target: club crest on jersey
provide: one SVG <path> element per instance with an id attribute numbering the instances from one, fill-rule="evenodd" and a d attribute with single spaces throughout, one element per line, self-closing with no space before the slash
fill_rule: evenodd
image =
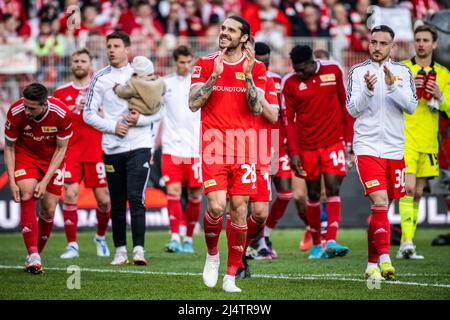
<path id="1" fill-rule="evenodd" d="M 51 133 L 56 132 L 58 131 L 57 127 L 49 126 L 43 126 L 42 128 L 41 126 L 42 132 L 47 133 Z"/>
<path id="2" fill-rule="evenodd" d="M 299 86 L 299 89 L 300 91 L 308 89 L 307 88 L 307 87 L 305 83 L 301 82 Z"/>
<path id="3" fill-rule="evenodd" d="M 114 166 L 112 165 L 105 164 L 105 171 L 109 173 L 114 173 L 115 171 Z"/>
<path id="4" fill-rule="evenodd" d="M 202 67 L 200 66 L 195 66 L 194 65 L 193 70 L 191 77 L 194 78 L 199 78 L 200 76 Z"/>
<path id="5" fill-rule="evenodd" d="M 217 183 L 215 179 L 211 179 L 204 182 L 204 187 L 206 188 L 211 187 L 217 185 Z"/>
<path id="6" fill-rule="evenodd" d="M 15 171 L 14 175 L 16 178 L 22 176 L 26 175 L 26 170 L 24 169 L 20 169 L 16 171 Z"/>
<path id="7" fill-rule="evenodd" d="M 323 83 L 324 82 L 336 81 L 336 79 L 335 74 L 331 73 L 332 74 L 328 74 L 320 75 L 320 78 Z"/>
<path id="8" fill-rule="evenodd" d="M 402 76 L 398 75 L 394 75 L 394 82 L 397 82 L 398 85 L 403 86 L 404 82 L 404 80 Z"/>
<path id="9" fill-rule="evenodd" d="M 379 179 L 375 179 L 370 181 L 365 182 L 365 184 L 367 188 L 371 188 L 377 186 L 381 185 L 379 184 L 381 183 L 377 180 Z"/>
<path id="10" fill-rule="evenodd" d="M 235 75 L 236 79 L 241 80 L 245 80 L 245 74 L 242 72 L 235 72 Z"/>

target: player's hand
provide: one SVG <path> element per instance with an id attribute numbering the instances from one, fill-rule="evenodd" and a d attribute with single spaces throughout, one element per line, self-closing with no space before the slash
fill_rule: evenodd
<path id="1" fill-rule="evenodd" d="M 128 125 L 129 126 L 133 126 L 137 124 L 140 114 L 139 112 L 135 110 L 131 110 L 126 116 L 125 118 L 124 118 Z"/>
<path id="2" fill-rule="evenodd" d="M 42 180 L 43 181 L 38 182 L 34 190 L 34 197 L 38 199 L 42 199 L 44 196 L 46 190 L 47 184 L 46 182 Z"/>
<path id="3" fill-rule="evenodd" d="M 79 110 L 83 110 L 85 106 L 86 102 L 86 98 L 84 97 L 79 100 L 78 108 Z"/>
<path id="4" fill-rule="evenodd" d="M 127 134 L 129 127 L 127 123 L 122 120 L 119 120 L 116 124 L 115 130 L 115 134 L 119 136 L 123 137 Z"/>
<path id="5" fill-rule="evenodd" d="M 220 54 L 215 58 L 214 63 L 213 75 L 214 75 L 217 77 L 222 74 L 222 73 L 224 69 L 223 61 L 225 53 L 227 49 L 226 47 L 225 50 L 224 48 Z"/>
<path id="6" fill-rule="evenodd" d="M 389 86 L 393 85 L 394 83 L 394 77 L 392 73 L 387 67 L 388 66 L 384 65 L 383 68 L 385 75 L 385 83 Z"/>
<path id="7" fill-rule="evenodd" d="M 439 100 L 442 96 L 442 92 L 441 92 L 439 87 L 436 81 L 427 81 L 425 89 L 425 91 L 431 94 L 434 98 Z"/>
<path id="8" fill-rule="evenodd" d="M 351 169 L 354 165 L 355 161 L 355 155 L 353 151 L 352 146 L 351 144 L 347 144 L 345 147 L 345 151 L 346 163 L 347 169 Z"/>
<path id="9" fill-rule="evenodd" d="M 294 170 L 298 176 L 302 176 L 305 175 L 305 171 L 304 171 L 301 163 L 300 156 L 298 155 L 294 155 L 291 159 L 291 166 L 292 170 Z"/>
<path id="10" fill-rule="evenodd" d="M 13 181 L 9 183 L 11 194 L 13 199 L 16 203 L 20 203 L 21 198 L 20 194 L 20 190 L 18 186 L 15 182 L 16 181 Z"/>
<path id="11" fill-rule="evenodd" d="M 252 71 L 254 63 L 255 63 L 255 51 L 253 47 L 251 46 L 249 42 L 247 42 L 245 46 L 245 50 L 244 53 L 246 57 L 246 59 L 244 62 L 243 67 L 243 71 L 246 76 L 251 76 Z"/>
<path id="12" fill-rule="evenodd" d="M 376 75 L 375 74 L 371 74 L 369 73 L 371 72 L 367 71 L 364 76 L 364 79 L 366 83 L 367 88 L 371 91 L 375 90 L 374 89 L 375 84 L 377 81 Z"/>
<path id="13" fill-rule="evenodd" d="M 415 87 L 418 88 L 424 88 L 424 86 L 425 82 L 423 78 L 416 78 L 414 79 L 415 83 Z"/>

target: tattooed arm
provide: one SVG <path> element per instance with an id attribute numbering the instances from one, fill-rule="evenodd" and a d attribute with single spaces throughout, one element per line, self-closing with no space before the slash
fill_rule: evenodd
<path id="1" fill-rule="evenodd" d="M 192 112 L 195 112 L 201 108 L 205 103 L 209 97 L 212 91 L 214 84 L 218 77 L 218 76 L 213 73 L 205 84 L 199 85 L 201 84 L 191 87 L 189 95 L 189 107 Z"/>
<path id="2" fill-rule="evenodd" d="M 248 75 L 247 74 L 245 79 L 246 83 L 246 95 L 247 101 L 251 111 L 254 115 L 258 115 L 262 113 L 263 109 L 263 105 L 262 102 L 264 98 L 261 92 L 258 91 L 255 85 L 252 77 Z"/>
<path id="3" fill-rule="evenodd" d="M 215 82 L 224 69 L 223 61 L 223 57 L 227 49 L 223 49 L 221 53 L 220 52 L 214 61 L 214 68 L 212 73 L 208 80 L 204 84 L 200 84 L 192 86 L 191 87 L 189 95 L 189 107 L 192 112 L 195 112 L 201 108 L 205 103 L 209 97 L 212 91 Z"/>

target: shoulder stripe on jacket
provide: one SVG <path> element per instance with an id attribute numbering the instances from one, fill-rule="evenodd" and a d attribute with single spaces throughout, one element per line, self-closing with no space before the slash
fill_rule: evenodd
<path id="1" fill-rule="evenodd" d="M 352 92 L 352 78 L 354 70 L 358 69 L 357 68 L 365 66 L 371 63 L 370 59 L 368 59 L 361 63 L 355 65 L 349 70 L 347 86 L 347 92 L 346 103 L 347 105 L 350 101 Z"/>
<path id="2" fill-rule="evenodd" d="M 92 100 L 93 95 L 93 91 L 96 83 L 99 78 L 111 72 L 111 66 L 107 66 L 96 74 L 95 75 L 91 82 L 90 86 L 89 87 L 89 91 L 86 104 L 85 105 L 87 109 L 90 109 L 90 105 Z"/>

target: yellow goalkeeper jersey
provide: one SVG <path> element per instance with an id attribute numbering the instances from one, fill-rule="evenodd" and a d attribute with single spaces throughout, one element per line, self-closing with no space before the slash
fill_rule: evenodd
<path id="1" fill-rule="evenodd" d="M 411 149 L 423 153 L 438 153 L 438 139 L 439 117 L 439 111 L 444 112 L 450 116 L 450 73 L 448 69 L 441 65 L 433 61 L 431 66 L 423 69 L 428 73 L 433 67 L 437 75 L 437 82 L 441 92 L 443 93 L 443 98 L 439 104 L 439 110 L 431 111 L 426 100 L 422 98 L 419 101 L 415 112 L 411 115 L 404 113 L 405 125 L 405 149 Z M 401 62 L 409 67 L 414 78 L 422 67 L 415 63 L 415 58 Z"/>

